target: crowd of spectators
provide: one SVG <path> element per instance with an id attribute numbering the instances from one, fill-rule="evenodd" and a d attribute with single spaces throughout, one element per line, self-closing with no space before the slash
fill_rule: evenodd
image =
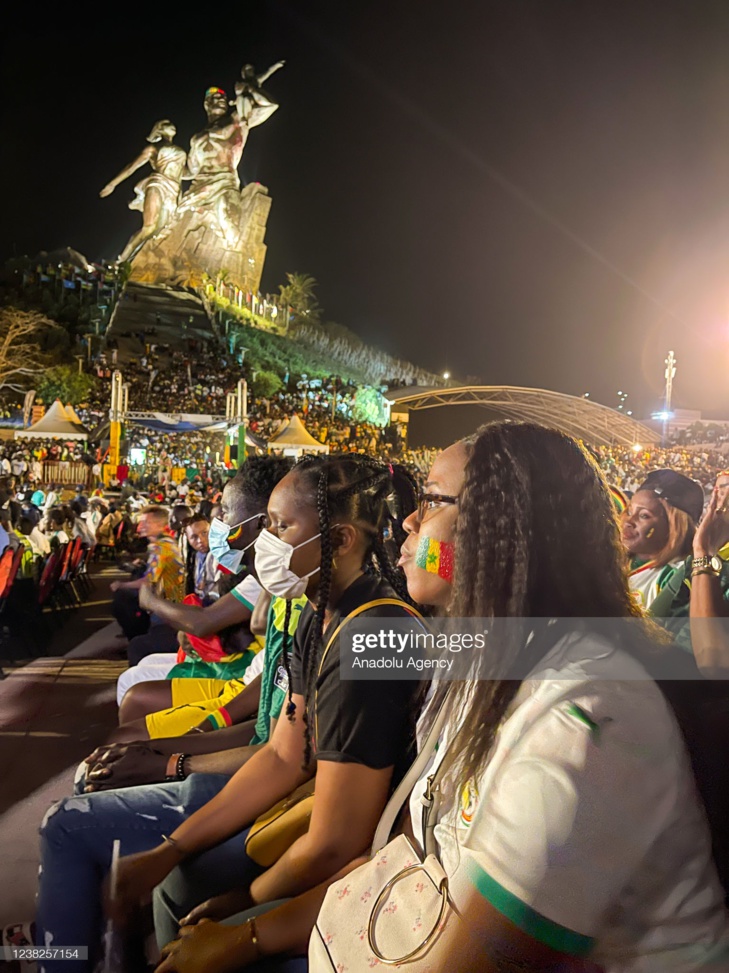
<path id="1" fill-rule="evenodd" d="M 429 757 L 407 807 L 417 849 L 424 841 L 421 795 L 445 748 L 473 743 L 478 761 L 462 770 L 455 793 L 444 790 L 435 805 L 435 852 L 450 877 L 463 857 L 473 862 L 468 886 L 491 902 L 485 867 L 518 877 L 512 898 L 526 908 L 540 890 L 539 923 L 512 933 L 498 911 L 464 913 L 482 950 L 485 937 L 499 940 L 524 971 L 573 966 L 568 947 L 551 935 L 546 947 L 537 930 L 587 929 L 577 919 L 593 901 L 601 919 L 582 948 L 595 970 L 631 968 L 612 963 L 612 939 L 648 973 L 664 973 L 679 956 L 685 973 L 720 973 L 727 959 L 729 866 L 715 840 L 712 856 L 708 826 L 726 829 L 726 805 L 714 801 L 721 772 L 714 734 L 694 764 L 689 762 L 706 745 L 697 728 L 706 711 L 680 689 L 658 689 L 656 661 L 700 689 L 729 668 L 729 637 L 707 637 L 699 622 L 726 612 L 729 595 L 729 522 L 723 519 L 729 476 L 717 476 L 721 456 L 677 450 L 593 449 L 613 488 L 608 492 L 585 452 L 564 436 L 537 426 L 496 422 L 471 440 L 442 451 L 404 451 L 401 458 L 438 486 L 418 498 L 412 476 L 387 457 L 353 454 L 311 459 L 296 467 L 272 456 L 252 459 L 216 494 L 213 484 L 153 485 L 143 494 L 127 486 L 108 515 L 133 518 L 148 549 L 126 565 L 131 579 L 115 583 L 114 612 L 128 637 L 129 668 L 118 681 L 119 729 L 79 767 L 74 796 L 58 802 L 44 820 L 36 942 L 57 941 L 62 931 L 98 951 L 103 936 L 99 895 L 115 835 L 122 841 L 115 899 L 106 908 L 125 928 L 151 895 L 162 970 L 242 969 L 261 956 L 281 956 L 270 968 L 283 973 L 305 973 L 303 954 L 316 919 L 330 921 L 324 888 L 334 883 L 342 923 L 352 920 L 350 955 L 367 948 L 358 917 L 372 907 L 372 886 L 358 876 L 392 782 L 410 762 L 411 708 L 421 704 L 414 684 L 342 680 L 338 625 L 383 597 L 396 618 L 413 620 L 406 597 L 462 619 L 559 609 L 567 618 L 533 623 L 526 646 L 503 630 L 504 666 L 485 652 L 470 687 L 441 684 L 421 725 L 419 743 Z M 306 827 L 260 864 L 248 839 L 250 822 L 308 782 Z M 450 961 L 433 969 L 459 969 L 461 943 L 446 926 L 438 932 Z M 55 501 L 48 514 L 48 532 L 70 532 Z M 477 742 L 488 719 L 496 756 Z M 487 760 L 507 768 L 493 790 Z M 669 648 L 653 623 L 661 623 L 676 639 Z M 458 908 L 473 900 L 454 882 Z M 636 626 L 624 637 L 616 624 L 624 617 Z M 580 878 L 580 903 L 565 893 Z M 519 662 L 531 676 L 519 687 Z"/>
<path id="2" fill-rule="evenodd" d="M 633 493 L 651 470 L 666 468 L 671 468 L 701 483 L 708 497 L 718 473 L 729 464 L 729 454 L 714 448 L 702 447 L 686 448 L 674 444 L 664 448 L 656 446 L 644 447 L 635 445 L 631 447 L 595 447 L 595 453 L 609 483 L 629 493 Z"/>
<path id="3" fill-rule="evenodd" d="M 235 357 L 222 351 L 211 350 L 209 345 L 192 338 L 187 338 L 185 351 L 177 350 L 151 340 L 149 335 L 141 334 L 136 336 L 145 349 L 138 357 L 125 359 L 123 365 L 117 362 L 116 349 L 107 349 L 98 356 L 94 365 L 94 372 L 100 380 L 100 387 L 108 408 L 111 375 L 116 367 L 122 368 L 125 383 L 129 384 L 129 409 L 135 411 L 152 411 L 214 415 L 225 415 L 227 393 L 234 391 L 239 380 L 245 377 L 243 369 Z"/>

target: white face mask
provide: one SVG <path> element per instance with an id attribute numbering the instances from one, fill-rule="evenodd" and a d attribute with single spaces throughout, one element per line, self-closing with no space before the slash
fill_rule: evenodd
<path id="1" fill-rule="evenodd" d="M 255 570 L 260 584 L 271 594 L 288 600 L 298 598 L 304 595 L 309 580 L 320 568 L 316 568 L 301 578 L 290 569 L 290 562 L 294 551 L 310 543 L 320 537 L 320 533 L 296 546 L 289 544 L 265 528 L 257 537 L 255 543 Z"/>
<path id="2" fill-rule="evenodd" d="M 257 514 L 233 526 L 229 526 L 217 517 L 211 521 L 208 541 L 210 551 L 215 559 L 223 566 L 234 574 L 238 572 L 245 553 L 256 541 L 253 541 L 240 550 L 230 548 L 228 540 L 229 535 L 240 527 L 263 516 L 261 514 Z"/>

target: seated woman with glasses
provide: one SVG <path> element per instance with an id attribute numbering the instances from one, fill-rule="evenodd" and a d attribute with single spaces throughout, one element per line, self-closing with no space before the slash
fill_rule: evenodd
<path id="1" fill-rule="evenodd" d="M 484 649 L 472 651 L 468 678 L 439 685 L 422 719 L 419 740 L 439 716 L 445 720 L 436 746 L 431 742 L 421 780 L 413 787 L 406 824 L 416 860 L 423 850 L 423 802 L 435 795 L 429 820 L 455 919 L 421 929 L 421 940 L 431 939 L 427 958 L 412 968 L 455 973 L 679 973 L 722 973 L 729 968 L 729 926 L 708 828 L 677 716 L 652 675 L 674 651 L 631 596 L 613 501 L 598 467 L 574 439 L 534 424 L 496 422 L 443 452 L 435 461 L 417 512 L 406 519 L 401 561 L 411 597 L 452 618 L 484 620 L 490 634 Z M 230 924 L 189 924 L 167 949 L 158 973 L 211 970 L 284 968 L 286 954 L 304 953 L 330 881 L 261 915 L 235 917 Z M 372 910 L 383 884 L 354 895 L 367 855 L 339 871 L 340 882 L 324 904 L 313 942 L 325 941 L 330 965 L 310 965 L 310 973 L 341 967 L 357 973 L 382 964 L 371 948 Z M 417 901 L 402 900 L 399 909 L 412 919 L 403 929 L 418 929 Z"/>

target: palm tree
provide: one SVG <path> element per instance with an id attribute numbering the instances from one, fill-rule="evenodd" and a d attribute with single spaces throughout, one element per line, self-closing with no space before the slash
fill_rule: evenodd
<path id="1" fill-rule="evenodd" d="M 320 323 L 322 311 L 316 300 L 314 292 L 318 285 L 316 279 L 309 275 L 298 273 L 287 273 L 287 284 L 280 286 L 280 293 L 282 302 L 287 304 L 291 309 L 292 320 L 294 324 L 309 324 L 316 325 Z"/>

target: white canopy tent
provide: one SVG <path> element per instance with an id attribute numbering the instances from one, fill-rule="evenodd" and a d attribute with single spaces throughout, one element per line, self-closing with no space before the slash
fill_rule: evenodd
<path id="1" fill-rule="evenodd" d="M 329 453 L 329 446 L 319 442 L 310 435 L 297 415 L 295 413 L 288 423 L 277 432 L 268 443 L 268 451 L 282 451 L 284 456 L 293 456 L 297 458 L 304 453 L 318 452 Z"/>
<path id="2" fill-rule="evenodd" d="M 88 432 L 81 424 L 70 419 L 62 403 L 57 399 L 38 422 L 29 428 L 15 432 L 15 439 L 34 438 L 38 437 L 68 440 L 88 440 Z"/>
<path id="3" fill-rule="evenodd" d="M 81 420 L 74 408 L 71 404 L 66 404 L 65 409 L 66 415 L 69 420 L 70 421 L 75 424 L 82 428 L 84 428 Z"/>

